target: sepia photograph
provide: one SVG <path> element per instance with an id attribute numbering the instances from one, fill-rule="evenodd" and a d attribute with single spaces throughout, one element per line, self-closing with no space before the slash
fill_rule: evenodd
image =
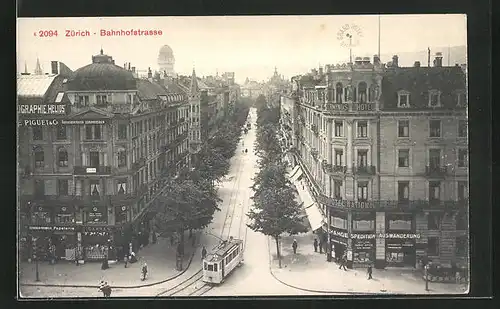
<path id="1" fill-rule="evenodd" d="M 17 279 L 18 299 L 155 297 L 160 299 L 247 296 L 464 295 L 470 291 L 469 177 L 467 44 L 467 16 L 463 14 L 398 15 L 309 15 L 17 18 Z"/>

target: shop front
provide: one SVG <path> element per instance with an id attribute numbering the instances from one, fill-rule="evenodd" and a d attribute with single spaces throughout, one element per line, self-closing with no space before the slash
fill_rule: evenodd
<path id="1" fill-rule="evenodd" d="M 82 243 L 84 254 L 84 259 L 87 261 L 101 261 L 105 259 L 114 259 L 113 249 L 112 244 L 112 229 L 107 226 L 84 226 L 82 236 Z"/>
<path id="2" fill-rule="evenodd" d="M 78 242 L 77 239 L 77 226 L 54 226 L 51 240 L 54 245 L 55 249 L 55 259 L 58 260 L 70 260 L 70 261 L 75 259 L 76 250 Z"/>
<path id="3" fill-rule="evenodd" d="M 352 212 L 351 219 L 352 217 L 352 223 L 351 234 L 353 254 L 353 266 L 364 267 L 372 265 L 375 263 L 375 212 Z"/>
<path id="4" fill-rule="evenodd" d="M 38 260 L 47 261 L 50 259 L 49 249 L 50 249 L 52 233 L 53 233 L 53 226 L 41 225 L 31 225 L 27 227 L 29 231 L 28 241 L 30 244 L 31 249 L 30 250 L 30 260 L 35 254 Z M 35 252 L 33 248 L 36 248 L 36 252 Z"/>
<path id="5" fill-rule="evenodd" d="M 416 239 L 420 237 L 420 234 L 415 234 L 415 222 L 413 214 L 404 214 L 386 213 L 386 234 L 384 235 L 386 248 L 386 266 L 391 267 L 415 267 L 416 263 Z"/>
<path id="6" fill-rule="evenodd" d="M 334 261 L 337 261 L 344 257 L 347 254 L 348 236 L 347 230 L 332 227 L 330 232 L 331 242 L 331 251 L 332 257 Z"/>

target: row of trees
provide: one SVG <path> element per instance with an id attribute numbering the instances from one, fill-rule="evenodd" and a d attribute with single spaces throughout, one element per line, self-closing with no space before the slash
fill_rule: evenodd
<path id="1" fill-rule="evenodd" d="M 275 240 L 277 255 L 279 262 L 279 267 L 281 267 L 281 256 L 279 243 L 281 235 L 285 233 L 292 235 L 308 231 L 303 223 L 301 216 L 301 205 L 295 200 L 296 190 L 288 178 L 286 172 L 287 163 L 282 160 L 283 154 L 280 147 L 278 138 L 279 124 L 279 112 L 278 108 L 269 107 L 266 103 L 264 96 L 258 97 L 255 105 L 258 113 L 257 118 L 257 136 L 255 146 L 258 157 L 259 171 L 254 179 L 254 183 L 252 187 L 254 194 L 252 197 L 254 206 L 247 215 L 251 221 L 247 227 L 271 237 Z"/>
<path id="2" fill-rule="evenodd" d="M 209 225 L 212 221 L 214 213 L 219 210 L 218 204 L 222 201 L 218 196 L 216 184 L 228 173 L 230 166 L 230 159 L 234 155 L 241 133 L 241 128 L 248 114 L 249 108 L 244 105 L 235 105 L 233 113 L 222 122 L 215 136 L 204 142 L 198 156 L 198 165 L 190 169 L 184 169 L 176 179 L 168 178 L 166 192 L 158 198 L 154 211 L 156 212 L 154 223 L 155 229 L 160 233 L 170 233 L 177 232 L 180 236 L 178 253 L 183 256 L 184 231 L 203 228 Z"/>

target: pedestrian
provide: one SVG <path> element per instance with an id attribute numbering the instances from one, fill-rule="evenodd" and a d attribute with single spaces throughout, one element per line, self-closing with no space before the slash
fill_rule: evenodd
<path id="1" fill-rule="evenodd" d="M 345 256 L 343 257 L 342 257 L 339 269 L 343 268 L 345 272 L 346 271 L 347 271 L 346 265 L 347 263 L 347 257 Z"/>
<path id="2" fill-rule="evenodd" d="M 112 289 L 111 289 L 110 285 L 106 282 L 105 281 L 103 288 L 102 287 L 103 291 L 104 297 L 110 297 Z"/>
<path id="3" fill-rule="evenodd" d="M 368 264 L 367 272 L 368 276 L 368 280 L 373 279 L 372 276 L 372 268 L 371 263 L 369 266 Z"/>
<path id="4" fill-rule="evenodd" d="M 137 258 L 135 254 L 136 253 L 132 251 L 131 255 L 130 253 L 130 257 L 129 261 L 130 263 L 134 263 L 137 262 Z"/>
<path id="5" fill-rule="evenodd" d="M 170 235 L 170 243 L 172 247 L 174 243 L 174 239 L 173 235 L 174 234 Z"/>
<path id="6" fill-rule="evenodd" d="M 461 282 L 461 275 L 458 269 L 457 269 L 455 273 L 455 280 L 456 284 L 460 284 Z"/>
<path id="7" fill-rule="evenodd" d="M 141 279 L 142 281 L 146 280 L 146 278 L 148 271 L 147 263 L 145 262 L 143 265 L 142 270 L 141 268 L 142 275 Z"/>
<path id="8" fill-rule="evenodd" d="M 101 268 L 103 270 L 105 270 L 109 268 L 108 260 L 109 259 L 105 258 L 102 263 Z"/>
<path id="9" fill-rule="evenodd" d="M 319 246 L 319 250 L 320 254 L 322 254 L 323 248 L 324 245 L 322 240 L 320 238 Z"/>
<path id="10" fill-rule="evenodd" d="M 204 247 L 206 246 L 203 246 L 201 254 L 202 256 L 202 260 L 205 259 L 207 252 L 206 248 Z"/>
<path id="11" fill-rule="evenodd" d="M 98 291 L 99 291 L 103 293 L 103 297 L 106 297 L 107 295 L 105 287 L 105 283 L 102 279 L 99 284 Z"/>
<path id="12" fill-rule="evenodd" d="M 294 239 L 292 245 L 293 251 L 295 255 L 297 250 L 298 245 L 296 239 Z"/>
<path id="13" fill-rule="evenodd" d="M 314 239 L 313 245 L 314 247 L 314 252 L 317 252 L 318 247 L 318 243 L 317 239 Z"/>
<path id="14" fill-rule="evenodd" d="M 124 268 L 127 268 L 128 264 L 128 255 L 127 253 L 124 257 Z"/>

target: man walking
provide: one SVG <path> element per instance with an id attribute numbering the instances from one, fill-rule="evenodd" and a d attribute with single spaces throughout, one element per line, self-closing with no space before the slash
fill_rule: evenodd
<path id="1" fill-rule="evenodd" d="M 296 239 L 294 239 L 292 245 L 293 251 L 295 255 L 297 250 L 298 245 Z"/>
<path id="2" fill-rule="evenodd" d="M 317 252 L 318 247 L 318 243 L 317 239 L 314 239 L 313 245 L 314 247 L 314 252 Z"/>
<path id="3" fill-rule="evenodd" d="M 343 256 L 340 260 L 340 264 L 339 269 L 342 269 L 343 267 L 344 271 L 347 271 L 346 266 L 347 260 L 346 256 Z"/>
<path id="4" fill-rule="evenodd" d="M 368 279 L 369 280 L 373 279 L 372 276 L 372 266 L 373 265 L 369 264 L 367 269 Z"/>
<path id="5" fill-rule="evenodd" d="M 205 259 L 207 252 L 206 248 L 204 247 L 206 246 L 203 246 L 201 254 L 202 256 L 202 260 Z"/>

